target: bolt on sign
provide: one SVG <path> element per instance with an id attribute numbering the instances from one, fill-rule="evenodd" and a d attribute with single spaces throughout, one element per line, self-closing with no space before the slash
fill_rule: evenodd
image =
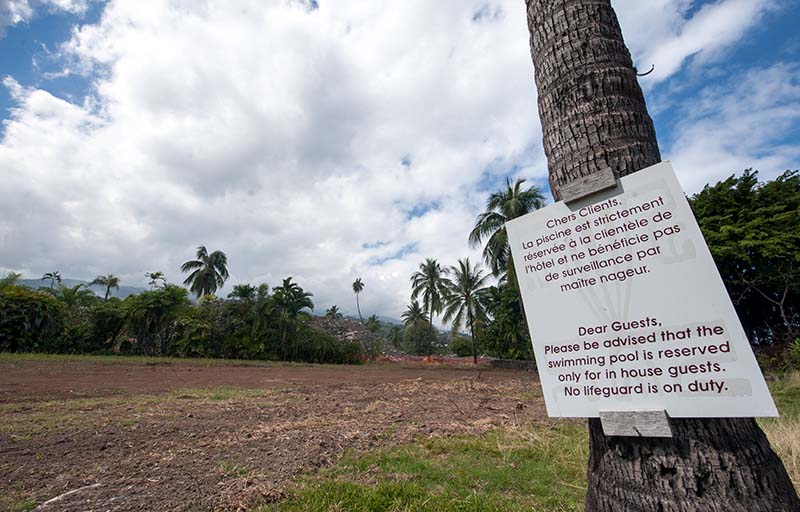
<path id="1" fill-rule="evenodd" d="M 665 162 L 621 178 L 615 187 L 566 204 L 561 201 L 506 223 L 507 230 L 549 416 L 598 417 L 601 411 L 666 411 L 670 417 L 734 417 L 777 416 L 777 411 L 744 332 L 689 205 L 670 164 Z"/>

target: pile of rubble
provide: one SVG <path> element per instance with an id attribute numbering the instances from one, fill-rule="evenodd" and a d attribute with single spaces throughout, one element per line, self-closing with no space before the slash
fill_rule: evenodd
<path id="1" fill-rule="evenodd" d="M 384 355 L 387 351 L 386 344 L 380 336 L 370 331 L 360 322 L 345 318 L 336 318 L 324 316 L 315 316 L 312 320 L 312 325 L 316 328 L 321 330 L 335 337 L 341 341 L 354 341 L 359 343 L 362 347 L 366 355 Z"/>

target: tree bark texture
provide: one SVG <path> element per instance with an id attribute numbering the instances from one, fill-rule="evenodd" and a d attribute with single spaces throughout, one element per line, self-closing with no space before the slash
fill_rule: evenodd
<path id="1" fill-rule="evenodd" d="M 617 178 L 658 163 L 660 156 L 654 128 L 615 14 L 608 0 L 526 0 L 527 15 L 545 152 L 547 156 L 552 194 L 558 201 L 560 189 L 573 181 L 610 167 Z M 593 512 L 657 511 L 662 512 L 719 512 L 800 511 L 800 501 L 783 465 L 753 418 L 732 419 L 672 419 L 674 438 L 659 439 L 604 436 L 599 419 L 589 419 L 590 449 L 586 511 Z"/>
<path id="2" fill-rule="evenodd" d="M 661 160 L 652 120 L 647 111 L 643 95 L 638 83 L 629 52 L 624 43 L 616 16 L 607 0 L 527 0 L 527 15 L 545 152 L 547 156 L 552 194 L 559 200 L 559 187 L 610 166 L 617 178 L 657 163 Z"/>

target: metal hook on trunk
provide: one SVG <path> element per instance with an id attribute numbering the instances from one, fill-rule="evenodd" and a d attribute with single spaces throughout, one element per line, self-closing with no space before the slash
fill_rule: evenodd
<path id="1" fill-rule="evenodd" d="M 636 75 L 639 76 L 645 76 L 653 72 L 654 68 L 654 64 L 652 64 L 650 70 L 647 71 L 647 72 L 639 74 L 637 71 Z"/>

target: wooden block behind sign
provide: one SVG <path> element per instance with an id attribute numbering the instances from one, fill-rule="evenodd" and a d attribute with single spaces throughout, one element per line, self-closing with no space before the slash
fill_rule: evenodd
<path id="1" fill-rule="evenodd" d="M 569 202 L 577 200 L 600 191 L 617 186 L 617 181 L 610 166 L 602 170 L 591 174 L 573 181 L 566 185 L 560 187 L 561 199 L 565 202 Z"/>
<path id="2" fill-rule="evenodd" d="M 663 410 L 655 411 L 600 411 L 599 414 L 604 432 L 606 436 L 649 437 L 657 437 L 668 438 L 673 436 L 667 412 Z"/>

